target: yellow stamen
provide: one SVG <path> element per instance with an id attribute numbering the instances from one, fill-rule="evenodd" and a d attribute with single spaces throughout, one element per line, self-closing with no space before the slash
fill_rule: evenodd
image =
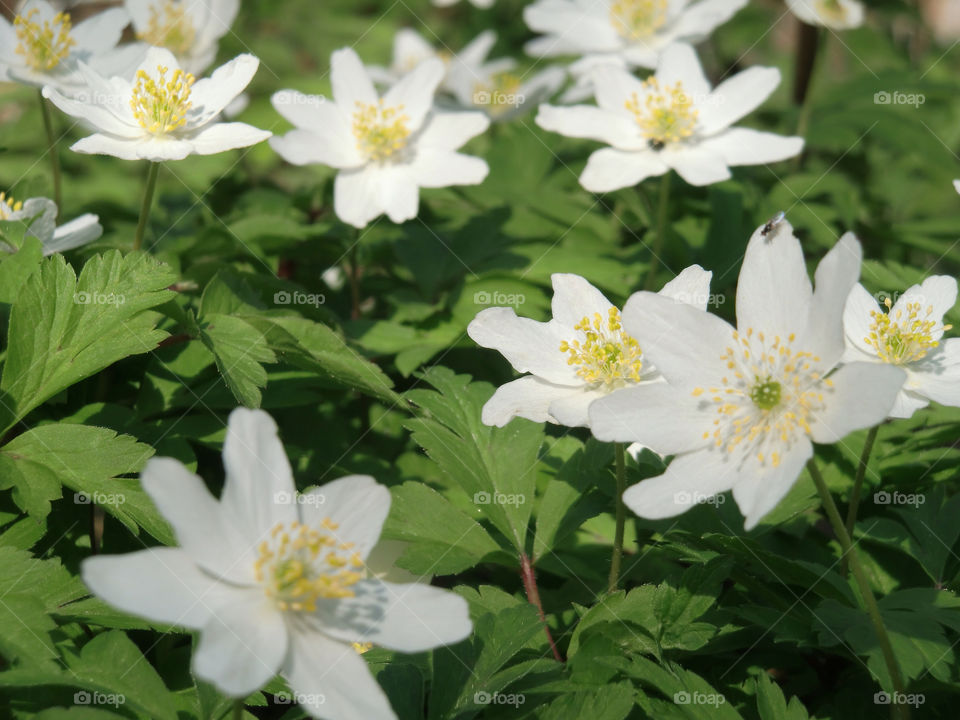
<path id="1" fill-rule="evenodd" d="M 66 13 L 57 13 L 52 20 L 40 22 L 33 19 L 39 12 L 39 8 L 33 8 L 24 16 L 19 14 L 14 20 L 14 27 L 18 42 L 15 53 L 22 56 L 29 67 L 37 71 L 50 71 L 59 65 L 69 54 L 75 42 L 70 33 L 72 26 L 70 15 Z"/>
<path id="2" fill-rule="evenodd" d="M 156 135 L 165 135 L 182 127 L 187 123 L 186 116 L 192 105 L 190 99 L 191 89 L 195 81 L 194 76 L 179 69 L 175 70 L 169 80 L 167 80 L 168 67 L 158 66 L 156 80 L 142 70 L 138 71 L 130 105 L 134 115 L 141 126 L 150 133 Z"/>
<path id="3" fill-rule="evenodd" d="M 610 21 L 617 33 L 625 39 L 635 41 L 650 37 L 666 24 L 668 16 L 668 0 L 614 0 L 610 6 Z"/>
<path id="4" fill-rule="evenodd" d="M 621 316 L 618 309 L 611 307 L 605 320 L 600 313 L 595 313 L 593 318 L 585 317 L 574 328 L 582 334 L 583 340 L 578 339 L 562 342 L 559 348 L 561 352 L 569 354 L 568 364 L 578 366 L 576 374 L 590 384 L 601 384 L 609 389 L 642 380 L 642 352 L 637 341 L 623 330 Z"/>
<path id="5" fill-rule="evenodd" d="M 160 8 L 155 5 L 150 6 L 150 17 L 147 28 L 137 34 L 137 38 L 153 46 L 166 48 L 175 54 L 181 56 L 187 54 L 194 46 L 196 35 L 196 30 L 190 17 L 184 8 L 183 3 L 172 0 L 166 0 Z"/>
<path id="6" fill-rule="evenodd" d="M 406 146 L 410 133 L 407 125 L 410 119 L 403 111 L 402 105 L 387 108 L 382 99 L 375 104 L 357 102 L 353 117 L 352 130 L 357 142 L 357 148 L 370 160 L 380 162 L 388 160 Z"/>
<path id="7" fill-rule="evenodd" d="M 867 344 L 875 349 L 879 358 L 884 362 L 897 365 L 905 365 L 919 360 L 926 356 L 930 350 L 939 347 L 939 341 L 935 337 L 952 328 L 930 318 L 934 309 L 932 305 L 924 309 L 919 302 L 907 303 L 904 309 L 891 314 L 892 302 L 888 297 L 885 301 L 887 312 L 871 311 L 872 321 L 869 334 L 864 340 Z"/>
<path id="8" fill-rule="evenodd" d="M 22 210 L 23 206 L 22 202 L 15 201 L 13 197 L 8 197 L 5 192 L 0 192 L 0 220 L 8 220 L 12 215 L 14 213 Z"/>
<path id="9" fill-rule="evenodd" d="M 667 144 L 681 141 L 695 134 L 699 111 L 693 107 L 691 99 L 684 91 L 681 82 L 661 88 L 655 76 L 643 81 L 643 102 L 635 92 L 625 103 L 626 109 L 631 112 L 642 133 L 657 150 Z"/>

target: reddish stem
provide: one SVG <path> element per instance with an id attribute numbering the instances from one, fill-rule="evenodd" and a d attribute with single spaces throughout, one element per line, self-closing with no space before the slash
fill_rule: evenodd
<path id="1" fill-rule="evenodd" d="M 546 636 L 554 657 L 559 662 L 563 663 L 564 661 L 553 639 L 549 628 L 546 622 L 546 618 L 540 598 L 534 569 L 529 557 L 525 553 L 521 553 L 520 557 L 521 569 L 521 574 L 526 594 L 528 600 L 537 610 L 540 619 L 543 625 Z"/>

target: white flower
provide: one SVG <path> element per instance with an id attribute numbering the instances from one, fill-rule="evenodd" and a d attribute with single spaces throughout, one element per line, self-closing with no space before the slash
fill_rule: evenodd
<path id="1" fill-rule="evenodd" d="M 499 351 L 519 373 L 530 373 L 498 388 L 482 410 L 482 422 L 501 427 L 517 416 L 536 422 L 552 422 L 572 427 L 589 425 L 588 408 L 592 402 L 619 388 L 661 380 L 661 375 L 644 354 L 642 346 L 623 329 L 619 310 L 582 277 L 572 274 L 553 274 L 552 320 L 543 323 L 519 316 L 511 308 L 497 307 L 482 310 L 468 327 L 468 335 L 481 346 Z M 691 266 L 683 271 L 663 288 L 660 294 L 671 302 L 682 302 L 703 310 L 707 307 L 711 274 L 698 266 Z"/>
<path id="2" fill-rule="evenodd" d="M 166 48 L 175 55 L 180 65 L 185 71 L 198 75 L 206 71 L 216 58 L 219 40 L 228 33 L 239 11 L 239 0 L 125 0 L 124 4 L 131 18 L 137 38 L 153 46 Z"/>
<path id="3" fill-rule="evenodd" d="M 954 186 L 957 192 L 960 193 L 960 180 L 955 180 L 954 182 Z"/>
<path id="4" fill-rule="evenodd" d="M 366 66 L 370 76 L 376 83 L 389 86 L 394 84 L 418 67 L 423 61 L 434 59 L 442 61 L 446 71 L 439 87 L 444 92 L 453 94 L 453 88 L 450 84 L 450 71 L 455 67 L 474 67 L 481 64 L 489 53 L 496 41 L 496 34 L 489 30 L 481 33 L 457 53 L 440 52 L 418 32 L 409 28 L 401 28 L 394 37 L 391 65 L 387 68 L 374 65 Z"/>
<path id="5" fill-rule="evenodd" d="M 594 55 L 619 56 L 632 66 L 654 68 L 663 49 L 674 43 L 698 43 L 747 4 L 747 0 L 701 0 L 692 4 L 687 0 L 538 0 L 524 9 L 524 19 L 532 31 L 545 34 L 525 45 L 527 53 L 539 57 L 549 57 L 561 55 Z"/>
<path id="6" fill-rule="evenodd" d="M 279 672 L 287 681 L 303 708 L 313 717 L 335 720 L 377 720 L 397 717 L 353 643 L 370 643 L 403 652 L 418 652 L 464 639 L 471 631 L 467 605 L 460 596 L 422 583 L 395 584 L 368 575 L 364 563 L 377 542 L 390 505 L 390 492 L 367 475 L 341 478 L 298 497 L 287 458 L 271 418 L 265 412 L 239 409 L 231 414 L 223 453 L 226 479 L 220 500 L 213 498 L 202 480 L 172 458 L 150 459 L 140 478 L 144 488 L 172 526 L 180 547 L 153 548 L 122 555 L 89 557 L 82 565 L 82 579 L 97 596 L 123 611 L 161 623 L 181 626 L 201 632 L 193 660 L 194 672 L 230 697 L 243 698 L 261 687 Z"/>
<path id="7" fill-rule="evenodd" d="M 55 202 L 46 198 L 31 198 L 23 202 L 17 202 L 0 191 L 0 222 L 18 222 L 28 225 L 24 237 L 36 237 L 41 243 L 45 256 L 75 248 L 96 240 L 102 235 L 103 230 L 96 215 L 85 214 L 61 226 L 56 227 L 57 209 Z M 0 249 L 12 250 L 6 244 L 0 241 Z"/>
<path id="8" fill-rule="evenodd" d="M 691 185 L 703 186 L 731 178 L 730 167 L 769 163 L 793 157 L 802 151 L 803 139 L 731 126 L 762 103 L 781 82 L 777 68 L 753 67 L 729 78 L 712 91 L 694 50 L 688 45 L 673 45 L 664 52 L 655 75 L 642 82 L 621 69 L 607 65 L 594 70 L 597 107 L 584 105 L 564 107 L 542 105 L 535 122 L 542 127 L 566 136 L 598 140 L 612 146 L 593 152 L 580 179 L 582 187 L 594 192 L 606 192 L 634 185 L 649 177 L 661 175 L 672 169 Z"/>
<path id="9" fill-rule="evenodd" d="M 130 18 L 122 8 L 107 9 L 74 26 L 69 13 L 59 12 L 45 0 L 29 0 L 23 6 L 11 25 L 0 13 L 0 82 L 7 81 L 40 87 L 50 85 L 67 94 L 82 87 L 83 79 L 78 71 L 78 63 L 83 62 L 108 76 L 126 76 L 142 58 L 145 47 L 137 45 L 116 47 Z"/>
<path id="10" fill-rule="evenodd" d="M 67 98 L 48 85 L 43 94 L 64 112 L 85 121 L 96 133 L 75 143 L 71 149 L 80 153 L 112 155 L 127 160 L 143 159 L 157 162 L 182 159 L 192 154 L 209 155 L 258 143 L 270 137 L 270 133 L 243 123 L 222 123 L 216 121 L 221 112 L 249 83 L 258 69 L 259 59 L 249 54 L 241 55 L 217 69 L 210 78 L 198 80 L 180 68 L 176 59 L 167 49 L 150 48 L 133 81 L 103 77 L 81 62 L 79 66 L 87 84 L 84 94 L 76 99 Z"/>
<path id="11" fill-rule="evenodd" d="M 837 30 L 853 29 L 863 24 L 864 18 L 864 8 L 861 2 L 854 0 L 786 0 L 789 8 L 797 18 L 810 25 L 818 25 Z"/>
<path id="12" fill-rule="evenodd" d="M 843 306 L 859 274 L 862 250 L 856 238 L 848 232 L 823 259 L 816 271 L 816 289 L 811 287 L 800 243 L 786 220 L 769 229 L 760 227 L 750 240 L 739 277 L 736 302 L 737 330 L 720 318 L 646 292 L 635 294 L 624 308 L 624 324 L 668 382 L 623 389 L 591 405 L 590 418 L 594 436 L 605 441 L 639 441 L 661 453 L 677 455 L 664 474 L 628 488 L 623 501 L 640 517 L 657 519 L 681 514 L 703 499 L 731 490 L 750 530 L 787 494 L 813 452 L 812 442 L 835 443 L 850 432 L 875 425 L 885 419 L 905 379 L 903 371 L 889 364 L 849 363 L 834 371 L 844 353 Z"/>
<path id="13" fill-rule="evenodd" d="M 491 8 L 495 0 L 469 0 L 472 5 L 478 8 L 485 9 Z M 461 0 L 431 0 L 434 5 L 440 7 L 449 7 L 456 4 Z"/>
<path id="14" fill-rule="evenodd" d="M 468 140 L 487 129 L 490 121 L 481 112 L 446 113 L 433 109 L 434 95 L 444 73 L 443 63 L 434 59 L 425 61 L 379 97 L 357 54 L 349 48 L 333 52 L 331 63 L 333 101 L 320 96 L 308 96 L 292 90 L 278 91 L 272 98 L 273 107 L 296 127 L 284 136 L 273 138 L 270 144 L 286 161 L 298 165 L 319 163 L 340 169 L 335 182 L 335 212 L 342 221 L 361 228 L 384 212 L 397 224 L 417 216 L 420 189 L 480 183 L 486 176 L 489 168 L 484 160 L 455 152 Z"/>
<path id="15" fill-rule="evenodd" d="M 861 284 L 856 284 L 846 303 L 844 318 L 847 347 L 843 360 L 888 363 L 901 368 L 906 372 L 906 381 L 890 413 L 890 417 L 905 418 L 934 401 L 944 405 L 960 406 L 960 339 L 943 340 L 943 334 L 952 327 L 943 323 L 943 315 L 955 305 L 957 297 L 957 280 L 947 276 L 934 276 L 908 289 L 893 304 L 888 297 L 885 303 L 886 312 Z"/>

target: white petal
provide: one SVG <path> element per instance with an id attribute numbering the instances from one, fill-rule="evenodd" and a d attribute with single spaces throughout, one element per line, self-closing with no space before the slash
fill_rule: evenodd
<path id="1" fill-rule="evenodd" d="M 241 122 L 234 122 L 230 123 L 217 123 L 206 127 L 197 134 L 190 137 L 188 141 L 192 146 L 195 153 L 201 155 L 211 155 L 230 150 L 247 147 L 260 143 L 272 137 L 272 133 Z"/>
<path id="2" fill-rule="evenodd" d="M 824 393 L 825 409 L 816 416 L 811 424 L 811 435 L 814 441 L 820 443 L 834 443 L 853 431 L 871 427 L 880 423 L 887 417 L 906 379 L 905 371 L 892 365 L 860 362 L 845 365 L 831 375 L 832 389 Z"/>
<path id="3" fill-rule="evenodd" d="M 777 88 L 781 80 L 778 68 L 754 66 L 729 78 L 718 85 L 702 105 L 699 124 L 704 133 L 710 135 L 729 127 L 761 105 Z"/>
<path id="4" fill-rule="evenodd" d="M 567 0 L 539 0 L 523 9 L 523 17 L 528 27 L 535 32 L 548 33 L 548 37 L 539 38 L 525 45 L 526 53 L 538 57 L 609 51 L 619 49 L 623 43 L 606 14 L 596 5 L 586 6 Z"/>
<path id="5" fill-rule="evenodd" d="M 392 63 L 391 70 L 403 73 L 409 72 L 422 61 L 437 56 L 436 52 L 432 45 L 419 33 L 409 28 L 400 28 L 394 38 Z"/>
<path id="6" fill-rule="evenodd" d="M 648 177 L 661 175 L 669 171 L 667 164 L 663 162 L 659 154 L 651 150 L 627 151 L 611 148 L 604 148 L 591 154 L 584 170 L 580 177 L 580 183 L 586 189 L 592 192 L 610 192 L 621 188 L 634 186 Z"/>
<path id="7" fill-rule="evenodd" d="M 639 342 L 645 359 L 651 361 L 667 380 L 683 389 L 712 386 L 720 383 L 727 370 L 721 355 L 732 340 L 734 329 L 722 319 L 686 303 L 649 292 L 639 292 L 630 297 L 623 311 L 623 326 Z"/>
<path id="8" fill-rule="evenodd" d="M 489 119 L 484 113 L 474 112 L 433 112 L 427 118 L 417 143 L 419 149 L 456 150 L 472 138 L 486 131 L 490 123 Z"/>
<path id="9" fill-rule="evenodd" d="M 740 480 L 733 486 L 733 496 L 741 512 L 745 517 L 745 530 L 749 531 L 785 497 L 793 486 L 813 452 L 813 446 L 805 436 L 796 441 L 788 451 L 784 451 L 777 467 L 768 462 L 762 466 L 752 457 L 747 458 Z"/>
<path id="10" fill-rule="evenodd" d="M 576 325 L 585 317 L 591 317 L 598 312 L 605 319 L 613 305 L 601 292 L 581 276 L 569 273 L 557 273 L 550 275 L 554 293 L 551 303 L 553 319 L 559 324 L 572 329 Z"/>
<path id="11" fill-rule="evenodd" d="M 156 622 L 196 629 L 202 628 L 216 609 L 232 602 L 238 594 L 237 587 L 219 581 L 201 570 L 185 551 L 178 548 L 159 547 L 121 555 L 88 557 L 81 564 L 82 580 L 95 595 L 117 609 Z"/>
<path id="12" fill-rule="evenodd" d="M 528 375 L 500 386 L 483 406 L 481 419 L 484 424 L 490 426 L 503 427 L 515 417 L 521 417 L 534 422 L 556 422 L 549 412 L 550 405 L 556 399 L 575 393 L 582 393 L 582 388 L 565 385 L 555 385 L 532 375 Z"/>
<path id="13" fill-rule="evenodd" d="M 720 156 L 728 166 L 758 165 L 781 161 L 798 155 L 803 151 L 804 139 L 799 137 L 790 137 L 744 128 L 731 128 L 715 136 L 708 138 L 701 143 L 701 147 Z"/>
<path id="14" fill-rule="evenodd" d="M 374 104 L 378 103 L 378 97 L 371 80 L 355 51 L 349 48 L 344 48 L 334 52 L 331 57 L 331 81 L 334 99 L 339 106 L 349 113 L 354 111 L 357 103 Z"/>
<path id="15" fill-rule="evenodd" d="M 226 477 L 221 498 L 221 510 L 228 516 L 234 518 L 234 524 L 245 532 L 251 544 L 258 544 L 278 524 L 297 520 L 298 514 L 291 500 L 296 491 L 291 469 L 273 419 L 264 411 L 239 408 L 230 413 L 223 451 L 223 460 Z"/>
<path id="16" fill-rule="evenodd" d="M 211 77 L 199 80 L 194 84 L 191 93 L 192 107 L 187 117 L 189 127 L 195 127 L 205 124 L 221 113 L 249 84 L 258 70 L 260 62 L 258 58 L 250 54 L 242 54 L 213 71 Z"/>
<path id="17" fill-rule="evenodd" d="M 461 63 L 467 66 L 476 66 L 481 64 L 486 60 L 496 41 L 497 35 L 491 30 L 487 30 L 482 32 L 465 46 L 456 56 Z"/>
<path id="18" fill-rule="evenodd" d="M 51 241 L 56 231 L 56 219 L 58 210 L 56 204 L 48 198 L 30 198 L 25 201 L 21 210 L 10 213 L 9 221 L 19 221 L 29 224 L 28 235 L 38 238 L 43 245 Z"/>
<path id="19" fill-rule="evenodd" d="M 676 43 L 666 48 L 661 55 L 655 75 L 660 87 L 682 83 L 683 91 L 694 98 L 705 98 L 711 91 L 710 85 L 704 74 L 701 64 L 693 47 L 684 43 Z"/>
<path id="20" fill-rule="evenodd" d="M 691 42 L 698 42 L 704 39 L 717 27 L 726 22 L 739 10 L 747 5 L 747 0 L 702 0 L 686 7 L 672 30 L 679 37 Z"/>
<path id="21" fill-rule="evenodd" d="M 909 379 L 908 384 L 910 391 L 921 395 L 943 405 L 952 406 L 960 406 L 960 338 L 952 338 L 943 342 L 939 348 L 921 361 L 910 366 L 908 370 Z"/>
<path id="22" fill-rule="evenodd" d="M 294 165 L 322 164 L 341 169 L 356 168 L 362 166 L 365 162 L 353 143 L 343 141 L 339 136 L 332 137 L 322 130 L 319 134 L 311 130 L 295 129 L 282 136 L 274 136 L 270 138 L 269 145 L 286 161 Z M 327 132 L 338 132 L 328 125 Z"/>
<path id="23" fill-rule="evenodd" d="M 151 15 L 150 9 L 154 6 L 157 0 L 124 0 L 124 6 L 131 18 L 135 31 L 139 33 L 145 31 L 149 26 Z"/>
<path id="24" fill-rule="evenodd" d="M 596 140 L 626 150 L 642 150 L 648 147 L 648 141 L 640 136 L 636 124 L 623 114 L 616 113 L 597 107 L 583 105 L 566 107 L 543 104 L 539 108 L 535 121 L 541 128 L 569 137 Z"/>
<path id="25" fill-rule="evenodd" d="M 693 306 L 701 310 L 707 310 L 710 297 L 710 285 L 712 277 L 712 272 L 706 271 L 699 265 L 694 265 L 686 268 L 672 280 L 665 285 L 658 294 Z"/>
<path id="26" fill-rule="evenodd" d="M 787 337 L 804 329 L 809 316 L 813 293 L 801 246 L 794 234 L 792 224 L 782 219 L 767 235 L 763 235 L 763 227 L 755 231 L 748 244 L 738 280 L 736 304 L 737 324 L 740 331 L 745 332 L 752 328 L 772 336 Z"/>
<path id="27" fill-rule="evenodd" d="M 660 159 L 668 166 L 673 169 L 688 183 L 695 186 L 704 186 L 730 179 L 731 175 L 729 168 L 721 156 L 701 145 L 669 147 L 659 153 Z"/>
<path id="28" fill-rule="evenodd" d="M 646 90 L 642 82 L 629 72 L 625 66 L 614 61 L 610 63 L 599 58 L 584 58 L 579 63 L 579 72 L 588 73 L 591 77 L 597 104 L 600 108 L 620 116 L 632 126 L 635 134 L 637 134 L 636 125 L 630 113 L 625 108 L 625 102 L 635 94 L 642 98 Z"/>
<path id="29" fill-rule="evenodd" d="M 893 407 L 889 413 L 889 418 L 899 418 L 903 419 L 910 418 L 917 410 L 925 408 L 929 406 L 930 401 L 921 395 L 909 390 L 903 389 L 898 395 Z"/>
<path id="30" fill-rule="evenodd" d="M 317 632 L 292 633 L 290 650 L 282 672 L 297 697 L 297 702 L 311 717 L 326 720 L 397 720 L 384 692 L 374 679 L 364 659 L 348 644 L 333 640 Z"/>
<path id="31" fill-rule="evenodd" d="M 707 449 L 677 456 L 662 475 L 644 480 L 628 488 L 622 497 L 628 508 L 638 516 L 648 519 L 660 519 L 681 514 L 712 497 L 731 489 L 739 479 L 738 458 L 725 452 Z"/>
<path id="32" fill-rule="evenodd" d="M 843 315 L 844 329 L 847 344 L 860 352 L 875 358 L 877 354 L 876 348 L 866 342 L 871 330 L 873 319 L 871 313 L 880 311 L 879 302 L 858 282 L 852 289 L 846 301 Z"/>
<path id="33" fill-rule="evenodd" d="M 168 136 L 162 137 L 148 138 L 131 142 L 137 158 L 154 162 L 172 161 L 185 159 L 195 151 L 192 141 L 180 140 Z M 78 148 L 85 140 L 80 140 L 73 149 L 78 152 L 82 151 Z"/>
<path id="34" fill-rule="evenodd" d="M 412 133 L 420 129 L 426 116 L 432 105 L 435 93 L 445 73 L 443 62 L 438 59 L 430 59 L 423 62 L 397 82 L 385 95 L 383 99 L 385 107 L 403 106 L 403 112 L 408 118 L 407 126 Z"/>
<path id="35" fill-rule="evenodd" d="M 379 190 L 379 169 L 374 166 L 365 166 L 354 169 L 343 170 L 336 176 L 334 191 L 334 203 L 336 215 L 343 221 L 359 228 L 363 228 L 372 220 L 384 212 Z"/>
<path id="36" fill-rule="evenodd" d="M 100 53 L 89 58 L 88 64 L 91 70 L 104 78 L 117 78 L 128 82 L 133 79 L 135 71 L 143 62 L 149 47 L 146 43 L 131 43 L 122 45 L 104 53 Z"/>
<path id="37" fill-rule="evenodd" d="M 388 165 L 380 169 L 377 176 L 378 183 L 379 203 L 391 221 L 399 224 L 416 217 L 419 209 L 419 189 L 413 169 L 409 166 L 401 165 L 392 166 Z"/>
<path id="38" fill-rule="evenodd" d="M 485 161 L 479 158 L 445 150 L 436 150 L 420 147 L 417 151 L 416 157 L 410 168 L 413 181 L 408 181 L 410 187 L 438 188 L 459 185 L 473 185 L 481 183 L 489 173 L 489 167 Z"/>
<path id="39" fill-rule="evenodd" d="M 663 455 L 695 451 L 708 445 L 711 441 L 703 435 L 713 428 L 714 410 L 712 404 L 694 397 L 689 390 L 682 390 L 661 381 L 621 389 L 593 403 L 590 408 L 590 426 L 595 437 L 599 440 L 617 442 L 638 442 Z"/>
<path id="40" fill-rule="evenodd" d="M 94 15 L 74 26 L 69 34 L 75 43 L 70 53 L 85 52 L 101 53 L 119 44 L 124 28 L 129 24 L 130 19 L 126 11 L 121 8 L 109 8 Z"/>
<path id="41" fill-rule="evenodd" d="M 141 484 L 160 512 L 172 527 L 178 543 L 195 562 L 214 575 L 238 583 L 253 583 L 253 566 L 255 558 L 245 536 L 233 523 L 199 477 L 191 473 L 178 461 L 172 458 L 156 457 L 149 460 L 141 474 Z"/>
<path id="42" fill-rule="evenodd" d="M 43 255 L 49 255 L 82 246 L 97 239 L 102 235 L 103 229 L 98 220 L 98 216 L 91 214 L 85 214 L 57 228 L 51 240 L 43 244 Z"/>
<path id="43" fill-rule="evenodd" d="M 391 500 L 389 490 L 369 476 L 355 475 L 341 478 L 325 484 L 307 494 L 299 505 L 301 522 L 328 534 L 333 534 L 339 542 L 354 543 L 352 550 L 365 559 L 379 539 L 383 524 L 389 511 Z M 329 520 L 336 526 L 336 530 L 324 529 L 324 520 Z"/>
<path id="44" fill-rule="evenodd" d="M 130 123 L 122 122 L 109 106 L 74 100 L 66 97 L 50 86 L 44 86 L 42 95 L 49 100 L 61 111 L 84 122 L 87 126 L 122 138 L 137 138 L 143 136 L 143 129 Z"/>
<path id="45" fill-rule="evenodd" d="M 107 135 L 96 133 L 78 141 L 71 146 L 71 150 L 78 153 L 107 155 L 126 160 L 136 160 L 141 159 L 137 152 L 141 144 L 140 139 L 122 139 Z"/>
<path id="46" fill-rule="evenodd" d="M 859 276 L 862 259 L 862 248 L 854 234 L 846 233 L 822 259 L 815 272 L 815 286 L 804 336 L 805 349 L 820 357 L 825 366 L 831 367 L 841 358 L 844 349 L 843 308 Z"/>
<path id="47" fill-rule="evenodd" d="M 519 373 L 531 373 L 555 384 L 579 386 L 582 382 L 567 362 L 567 357 L 559 348 L 563 341 L 568 339 L 569 329 L 555 322 L 543 323 L 517 316 L 512 308 L 494 307 L 481 311 L 468 326 L 468 335 L 480 346 L 499 351 Z"/>
<path id="48" fill-rule="evenodd" d="M 230 697 L 243 697 L 259 689 L 278 672 L 286 656 L 288 645 L 288 633 L 282 613 L 260 587 L 256 587 L 243 592 L 238 592 L 232 603 L 219 608 L 203 628 L 194 656 L 194 672 L 201 678 L 215 685 L 221 692 Z"/>
<path id="49" fill-rule="evenodd" d="M 905 313 L 908 305 L 913 304 L 919 304 L 927 319 L 940 323 L 944 315 L 951 310 L 956 303 L 957 297 L 957 281 L 953 277 L 941 275 L 926 278 L 921 285 L 914 285 L 901 295 L 891 309 L 893 315 L 900 311 Z M 931 336 L 937 340 L 942 336 L 943 331 L 939 330 Z"/>
<path id="50" fill-rule="evenodd" d="M 325 632 L 336 638 L 351 642 L 370 642 L 389 649 L 407 653 L 413 653 L 459 642 L 469 636 L 472 630 L 468 605 L 464 599 L 452 592 L 420 583 L 396 584 L 371 579 L 354 584 L 355 597 L 321 604 L 315 616 L 322 624 Z"/>
<path id="51" fill-rule="evenodd" d="M 595 401 L 608 395 L 608 391 L 604 390 L 591 389 L 584 387 L 577 392 L 567 393 L 555 399 L 549 406 L 549 412 L 556 422 L 567 427 L 589 427 L 590 423 L 589 409 Z"/>

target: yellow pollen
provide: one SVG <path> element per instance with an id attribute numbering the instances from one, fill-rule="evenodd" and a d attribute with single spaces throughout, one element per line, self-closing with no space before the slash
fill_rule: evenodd
<path id="1" fill-rule="evenodd" d="M 33 8 L 25 16 L 19 15 L 14 19 L 14 27 L 18 43 L 15 52 L 23 57 L 28 66 L 34 70 L 43 72 L 53 70 L 68 56 L 75 42 L 70 33 L 72 26 L 70 15 L 66 13 L 58 13 L 50 20 L 40 22 L 33 19 L 39 12 L 39 8 Z"/>
<path id="2" fill-rule="evenodd" d="M 359 654 L 363 654 L 369 651 L 373 646 L 373 642 L 353 642 L 352 645 L 353 649 Z"/>
<path id="3" fill-rule="evenodd" d="M 164 47 L 179 56 L 187 54 L 194 46 L 196 35 L 196 30 L 189 15 L 185 9 L 183 3 L 172 0 L 166 0 L 160 8 L 155 5 L 150 5 L 150 17 L 147 28 L 136 35 L 138 39 L 157 47 Z"/>
<path id="4" fill-rule="evenodd" d="M 347 557 L 327 549 L 338 544 L 336 539 L 304 524 L 293 522 L 288 524 L 280 523 L 271 530 L 270 539 L 260 543 L 254 569 L 255 579 L 263 585 L 267 594 L 281 610 L 313 612 L 316 608 L 317 600 L 324 598 L 345 598 L 354 596 L 353 586 L 364 577 L 362 560 L 357 553 Z M 326 518 L 321 526 L 326 529 L 337 525 Z M 356 570 L 345 569 L 348 564 Z"/>
<path id="5" fill-rule="evenodd" d="M 194 76 L 179 69 L 174 71 L 168 81 L 167 77 L 168 67 L 158 66 L 156 80 L 142 70 L 138 71 L 130 105 L 135 118 L 146 131 L 155 135 L 164 135 L 182 127 L 187 123 L 186 116 L 192 105 L 190 99 L 191 89 L 195 81 Z"/>
<path id="6" fill-rule="evenodd" d="M 13 213 L 20 211 L 23 207 L 23 203 L 15 201 L 13 197 L 8 197 L 5 192 L 0 192 L 0 220 L 7 220 L 11 217 Z"/>
<path id="7" fill-rule="evenodd" d="M 666 24 L 668 16 L 668 0 L 614 0 L 610 6 L 610 21 L 617 33 L 626 40 L 639 40 L 650 37 Z"/>
<path id="8" fill-rule="evenodd" d="M 352 129 L 359 151 L 372 161 L 381 162 L 389 159 L 406 146 L 410 133 L 407 125 L 410 119 L 403 111 L 403 104 L 387 108 L 381 98 L 375 105 L 358 101 L 353 116 Z"/>
<path id="9" fill-rule="evenodd" d="M 662 87 L 654 76 L 643 81 L 643 100 L 634 92 L 625 103 L 626 109 L 631 112 L 643 136 L 647 138 L 655 149 L 661 149 L 665 144 L 681 141 L 695 134 L 699 112 L 694 108 L 690 97 L 684 91 L 681 82 Z"/>
<path id="10" fill-rule="evenodd" d="M 561 352 L 569 354 L 568 365 L 577 366 L 576 374 L 589 384 L 601 384 L 610 389 L 642 380 L 642 352 L 637 341 L 623 330 L 621 316 L 618 309 L 611 307 L 605 320 L 600 313 L 594 313 L 593 318 L 585 317 L 573 328 L 582 334 L 582 340 L 563 341 L 559 348 Z"/>
<path id="11" fill-rule="evenodd" d="M 939 341 L 934 337 L 952 328 L 929 318 L 933 312 L 933 307 L 922 308 L 921 303 L 907 303 L 904 309 L 891 313 L 891 301 L 888 297 L 885 301 L 887 312 L 872 311 L 871 315 L 873 319 L 868 336 L 863 340 L 875 350 L 879 358 L 884 362 L 897 365 L 909 364 L 925 357 L 930 350 L 939 347 Z"/>

